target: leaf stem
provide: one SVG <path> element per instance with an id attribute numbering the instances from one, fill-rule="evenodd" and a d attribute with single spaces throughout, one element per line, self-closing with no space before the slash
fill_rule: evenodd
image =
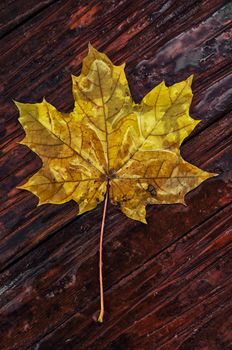
<path id="1" fill-rule="evenodd" d="M 100 313 L 98 318 L 98 322 L 103 322 L 104 314 L 104 294 L 103 285 L 102 266 L 103 266 L 102 257 L 103 237 L 104 232 L 105 220 L 107 208 L 108 199 L 109 195 L 109 182 L 108 180 L 106 194 L 105 198 L 103 214 L 102 219 L 101 230 L 100 234 L 99 253 L 99 274 L 100 294 L 100 308 L 101 306 Z"/>

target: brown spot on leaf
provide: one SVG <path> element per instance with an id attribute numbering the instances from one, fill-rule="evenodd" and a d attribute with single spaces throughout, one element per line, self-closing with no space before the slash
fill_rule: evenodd
<path id="1" fill-rule="evenodd" d="M 147 189 L 147 193 L 148 192 L 153 196 L 157 196 L 157 194 L 156 190 L 153 185 L 149 184 Z"/>

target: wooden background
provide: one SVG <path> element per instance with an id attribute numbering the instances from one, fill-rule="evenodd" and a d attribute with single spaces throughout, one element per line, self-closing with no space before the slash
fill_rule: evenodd
<path id="1" fill-rule="evenodd" d="M 2 0 L 0 6 L 1 11 L 0 118 L 0 296 L 0 349 L 58 350 L 62 349 L 125 350 L 212 350 L 232 350 L 232 206 L 231 202 L 232 166 L 231 142 L 232 126 L 232 2 L 220 0 L 90 0 L 43 1 L 23 0 Z M 148 207 L 148 225 L 130 220 L 114 207 L 109 206 L 104 243 L 104 278 L 107 315 L 102 325 L 95 322 L 99 307 L 98 267 L 98 240 L 103 206 L 76 218 L 76 205 L 72 202 L 62 205 L 45 205 L 37 208 L 37 198 L 30 193 L 15 188 L 40 168 L 40 159 L 26 147 L 17 143 L 24 137 L 12 99 L 24 102 L 39 102 L 44 97 L 62 111 L 72 111 L 71 74 L 79 74 L 89 41 L 98 49 L 106 52 L 116 65 L 126 61 L 126 71 L 133 97 L 137 102 L 153 87 L 163 79 L 169 84 L 182 80 L 194 73 L 192 116 L 203 120 L 181 147 L 183 158 L 205 170 L 220 173 L 218 177 L 209 180 L 187 195 L 188 206 L 174 205 Z"/>

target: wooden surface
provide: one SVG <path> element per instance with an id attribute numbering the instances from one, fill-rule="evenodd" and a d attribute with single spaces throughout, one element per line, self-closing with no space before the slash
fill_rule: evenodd
<path id="1" fill-rule="evenodd" d="M 232 1 L 214 0 L 163 1 L 129 0 L 53 1 L 3 0 L 0 5 L 1 12 L 0 115 L 0 350 L 84 349 L 103 350 L 224 350 L 232 349 L 232 206 L 231 200 L 232 168 L 231 142 L 232 138 Z M 180 205 L 149 206 L 147 215 L 148 226 L 127 218 L 113 206 L 109 206 L 104 243 L 104 283 L 107 315 L 103 325 L 95 322 L 99 306 L 98 267 L 98 240 L 103 206 L 76 218 L 76 204 L 71 202 L 64 205 L 45 205 L 37 208 L 37 198 L 31 194 L 16 188 L 40 167 L 40 161 L 34 153 L 17 143 L 24 137 L 12 99 L 24 102 L 38 102 L 44 97 L 62 111 L 70 111 L 73 105 L 70 74 L 79 74 L 82 60 L 86 53 L 89 40 L 98 49 L 106 52 L 115 64 L 126 62 L 126 72 L 134 99 L 138 102 L 153 87 L 164 78 L 168 85 L 184 79 L 194 73 L 192 116 L 203 120 L 181 147 L 182 154 L 186 160 L 206 170 L 219 173 L 218 177 L 209 180 L 187 195 L 187 208 Z"/>

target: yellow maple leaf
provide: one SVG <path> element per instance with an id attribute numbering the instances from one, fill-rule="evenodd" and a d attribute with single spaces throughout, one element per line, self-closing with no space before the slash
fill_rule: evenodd
<path id="1" fill-rule="evenodd" d="M 21 188 L 28 190 L 39 197 L 39 204 L 50 203 L 58 204 L 73 200 L 77 202 L 79 206 L 78 215 L 91 210 L 109 194 L 112 204 L 119 204 L 121 209 L 128 217 L 146 223 L 146 204 L 183 203 L 185 194 L 199 185 L 202 181 L 215 175 L 202 170 L 184 160 L 180 154 L 180 145 L 200 121 L 190 118 L 189 109 L 192 100 L 191 77 L 168 88 L 163 81 L 145 96 L 140 104 L 133 103 L 123 65 L 115 66 L 105 54 L 97 51 L 89 44 L 89 52 L 84 60 L 80 77 L 73 76 L 73 93 L 75 104 L 74 109 L 70 114 L 61 113 L 44 99 L 41 103 L 32 104 L 15 102 L 20 112 L 20 122 L 27 134 L 21 143 L 28 146 L 39 155 L 43 163 L 42 168 L 34 175 Z"/>

